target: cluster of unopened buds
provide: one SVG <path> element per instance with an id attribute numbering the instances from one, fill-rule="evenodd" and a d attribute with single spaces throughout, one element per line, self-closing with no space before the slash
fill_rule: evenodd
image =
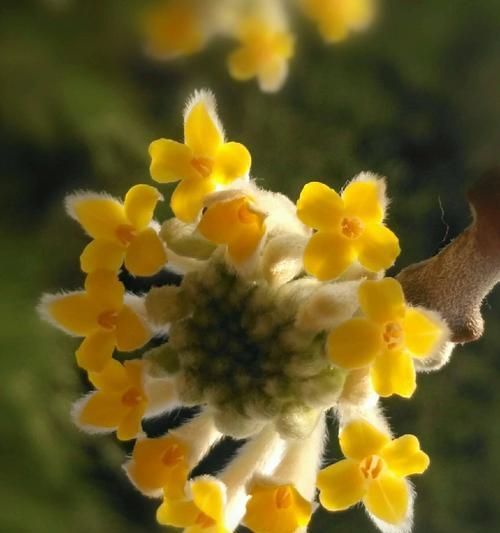
<path id="1" fill-rule="evenodd" d="M 81 268 L 86 277 L 83 290 L 43 296 L 39 310 L 53 325 L 82 340 L 75 357 L 95 389 L 75 404 L 73 414 L 77 426 L 90 433 L 115 432 L 119 440 L 136 440 L 125 470 L 132 483 L 146 496 L 164 498 L 157 511 L 157 521 L 195 533 L 233 532 L 240 522 L 256 533 L 291 533 L 305 530 L 314 511 L 317 489 L 322 507 L 337 512 L 361 502 L 381 531 L 406 531 L 411 527 L 414 493 L 407 476 L 424 473 L 430 461 L 413 434 L 394 438 L 379 406 L 379 398 L 395 394 L 410 399 L 416 388 L 416 372 L 441 368 L 448 360 L 453 345 L 447 324 L 436 311 L 408 304 L 401 283 L 383 274 L 401 253 L 397 237 L 385 224 L 387 202 L 384 179 L 364 172 L 349 182 L 340 194 L 323 183 L 311 182 L 304 186 L 296 205 L 282 195 L 261 189 L 250 177 L 251 155 L 241 143 L 226 141 L 211 94 L 201 90 L 189 100 L 184 117 L 184 143 L 161 138 L 150 145 L 151 177 L 160 184 L 178 182 L 169 203 L 175 216 L 159 225 L 152 217 L 162 194 L 153 185 L 141 184 L 130 188 L 123 201 L 102 193 L 78 192 L 67 197 L 66 209 L 92 239 L 80 255 Z M 233 459 L 218 474 L 190 477 L 190 473 L 222 438 L 246 439 Z M 200 406 L 194 418 L 160 437 L 151 438 L 143 433 L 142 420 L 183 407 Z M 133 276 L 152 276 L 167 268 L 183 276 L 179 285 L 153 286 L 145 296 L 127 293 L 119 277 L 122 266 Z M 345 458 L 321 470 L 327 432 L 327 416 L 331 414 L 338 419 L 340 446 Z M 134 351 L 148 345 L 142 358 L 116 359 L 113 353 Z"/>
<path id="2" fill-rule="evenodd" d="M 260 88 L 266 92 L 274 92 L 282 87 L 288 74 L 289 62 L 295 53 L 295 37 L 290 28 L 290 20 L 297 8 L 317 25 L 324 42 L 331 43 L 342 41 L 352 32 L 364 29 L 373 21 L 377 0 L 301 0 L 297 2 L 290 0 L 156 0 L 145 12 L 143 27 L 148 52 L 155 58 L 167 60 L 198 53 L 215 37 L 224 37 L 239 43 L 226 59 L 230 75 L 237 80 L 244 81 L 257 78 Z"/>

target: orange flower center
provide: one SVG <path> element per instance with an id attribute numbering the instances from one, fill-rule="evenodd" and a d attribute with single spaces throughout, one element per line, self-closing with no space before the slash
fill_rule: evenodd
<path id="1" fill-rule="evenodd" d="M 285 509 L 289 508 L 292 504 L 292 495 L 289 487 L 280 487 L 276 490 L 275 497 L 275 501 L 277 509 Z"/>
<path id="2" fill-rule="evenodd" d="M 183 461 L 185 456 L 184 452 L 180 445 L 173 443 L 168 445 L 162 457 L 162 462 L 167 466 L 173 466 Z"/>
<path id="3" fill-rule="evenodd" d="M 240 208 L 238 211 L 238 220 L 243 224 L 251 224 L 257 222 L 258 219 L 258 215 L 250 210 L 247 203 L 244 203 Z"/>
<path id="4" fill-rule="evenodd" d="M 384 467 L 384 463 L 383 459 L 376 455 L 372 455 L 363 459 L 360 464 L 360 468 L 361 472 L 366 479 L 375 479 L 379 476 L 382 471 Z"/>
<path id="5" fill-rule="evenodd" d="M 128 246 L 136 236 L 136 232 L 134 227 L 130 225 L 120 225 L 116 228 L 115 233 L 117 237 L 123 245 Z"/>
<path id="6" fill-rule="evenodd" d="M 112 330 L 116 328 L 118 316 L 117 312 L 113 310 L 106 310 L 99 315 L 97 319 L 98 324 L 103 328 L 108 330 Z"/>
<path id="7" fill-rule="evenodd" d="M 399 347 L 403 344 L 404 336 L 403 328 L 399 323 L 395 322 L 390 322 L 385 325 L 383 335 L 383 339 L 387 347 L 392 350 Z"/>
<path id="8" fill-rule="evenodd" d="M 347 238 L 351 239 L 355 239 L 359 238 L 362 234 L 364 230 L 364 225 L 360 218 L 354 216 L 352 217 L 344 217 L 341 221 L 341 231 L 343 235 Z"/>
<path id="9" fill-rule="evenodd" d="M 133 407 L 141 403 L 144 399 L 142 392 L 137 388 L 131 386 L 122 396 L 122 402 L 125 406 L 129 407 Z"/>
<path id="10" fill-rule="evenodd" d="M 212 159 L 204 157 L 199 157 L 191 159 L 191 164 L 195 169 L 201 176 L 203 178 L 208 178 L 211 174 L 213 170 L 214 162 Z"/>
<path id="11" fill-rule="evenodd" d="M 201 526 L 202 529 L 208 528 L 213 526 L 216 525 L 216 521 L 207 515 L 202 512 L 200 512 L 197 517 L 195 521 L 195 524 Z"/>

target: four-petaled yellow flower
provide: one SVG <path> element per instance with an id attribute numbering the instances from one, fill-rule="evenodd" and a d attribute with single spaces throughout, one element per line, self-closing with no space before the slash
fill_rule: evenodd
<path id="1" fill-rule="evenodd" d="M 191 481 L 188 487 L 191 497 L 185 497 L 181 499 L 170 499 L 166 497 L 157 511 L 157 519 L 160 524 L 181 528 L 185 528 L 184 533 L 230 533 L 224 523 L 224 512 L 226 504 L 226 492 L 223 484 L 211 476 L 202 476 Z"/>
<path id="2" fill-rule="evenodd" d="M 203 236 L 214 243 L 227 245 L 229 255 L 235 263 L 240 263 L 247 259 L 257 248 L 265 232 L 264 220 L 265 216 L 254 208 L 249 197 L 244 196 L 225 201 L 218 201 L 209 206 L 202 216 L 198 229 Z"/>
<path id="3" fill-rule="evenodd" d="M 165 139 L 156 140 L 150 146 L 151 165 L 150 170 L 154 180 L 164 183 L 182 180 L 173 193 L 171 199 L 171 207 L 177 218 L 185 222 L 194 222 L 202 209 L 205 196 L 217 189 L 227 185 L 239 178 L 247 177 L 251 164 L 251 157 L 247 149 L 241 144 L 233 142 L 225 142 L 223 131 L 215 111 L 215 103 L 211 94 L 206 92 L 198 92 L 186 109 L 184 129 L 185 144 Z"/>
<path id="4" fill-rule="evenodd" d="M 352 369 L 370 366 L 371 380 L 376 393 L 385 397 L 395 394 L 410 398 L 416 387 L 415 368 L 413 358 L 424 358 L 431 355 L 442 345 L 447 335 L 447 328 L 435 314 L 420 309 L 406 307 L 402 287 L 394 278 L 386 278 L 379 281 L 364 281 L 358 291 L 361 309 L 366 317 L 354 317 L 330 332 L 327 342 L 327 350 L 332 361 L 341 368 Z"/>
<path id="5" fill-rule="evenodd" d="M 101 372 L 97 373 L 89 372 L 89 381 L 98 389 L 76 404 L 74 414 L 76 423 L 84 428 L 88 428 L 95 431 L 111 431 L 116 430 L 118 439 L 124 441 L 136 438 L 141 429 L 141 422 L 148 405 L 148 399 L 144 389 L 144 362 L 140 360 L 125 361 L 124 365 L 112 358 Z"/>
<path id="6" fill-rule="evenodd" d="M 346 38 L 351 30 L 361 29 L 365 27 L 372 21 L 375 11 L 375 4 L 374 0 L 302 0 L 302 4 L 307 15 L 318 23 L 320 33 L 326 42 L 336 42 L 341 41 Z"/>
<path id="7" fill-rule="evenodd" d="M 102 370 L 111 359 L 115 347 L 121 351 L 126 352 L 138 349 L 148 342 L 151 337 L 151 331 L 131 306 L 126 303 L 124 286 L 116 277 L 115 273 L 109 271 L 99 270 L 88 275 L 85 282 L 85 290 L 62 295 L 47 295 L 42 302 L 42 311 L 56 326 L 73 335 L 85 338 L 76 353 L 77 361 L 80 367 L 86 370 L 98 372 Z"/>
<path id="8" fill-rule="evenodd" d="M 145 13 L 144 24 L 144 31 L 147 41 L 147 50 L 154 56 L 162 59 L 166 59 L 193 54 L 201 50 L 206 40 L 206 32 L 203 26 L 199 3 L 194 0 L 164 0 L 155 4 Z"/>
<path id="9" fill-rule="evenodd" d="M 145 438 L 137 441 L 134 447 L 132 458 L 125 467 L 129 477 L 134 484 L 142 493 L 153 496 L 163 489 L 166 499 L 183 499 L 184 489 L 190 469 L 187 458 L 189 451 L 185 443 L 171 435 L 167 436 L 153 439 Z"/>
<path id="10" fill-rule="evenodd" d="M 150 227 L 157 202 L 163 198 L 157 189 L 149 185 L 139 184 L 131 188 L 127 193 L 123 202 L 106 195 L 87 193 L 77 193 L 67 197 L 66 204 L 68 212 L 94 240 L 86 246 L 80 258 L 82 271 L 89 273 L 100 269 L 118 271 L 124 262 L 126 267 L 132 274 L 140 276 L 150 276 L 156 273 L 165 265 L 167 258 L 165 248 L 155 229 Z"/>
<path id="11" fill-rule="evenodd" d="M 246 506 L 246 514 L 242 522 L 254 533 L 292 533 L 308 525 L 313 511 L 311 503 L 302 497 L 293 485 L 275 485 L 255 483 L 250 492 L 250 497 Z"/>
<path id="12" fill-rule="evenodd" d="M 328 186 L 318 182 L 308 183 L 303 189 L 297 204 L 297 215 L 304 224 L 317 230 L 310 240 L 304 252 L 304 267 L 307 272 L 322 281 L 336 279 L 350 267 L 356 260 L 369 271 L 376 272 L 389 268 L 400 253 L 399 241 L 392 231 L 383 225 L 385 202 L 385 189 L 383 181 L 374 179 L 364 180 L 359 179 L 351 182 L 340 195 Z"/>
<path id="13" fill-rule="evenodd" d="M 288 71 L 288 62 L 294 53 L 294 38 L 288 31 L 278 28 L 263 19 L 252 17 L 243 21 L 238 37 L 242 46 L 230 54 L 228 58 L 228 65 L 231 76 L 237 80 L 245 81 L 257 76 L 261 90 L 268 92 L 278 91 L 283 85 L 286 79 Z"/>
<path id="14" fill-rule="evenodd" d="M 423 473 L 429 465 L 429 458 L 420 448 L 418 439 L 412 435 L 405 435 L 394 440 L 365 421 L 358 420 L 348 424 L 340 433 L 340 446 L 346 458 L 324 469 L 319 473 L 317 483 L 320 493 L 320 502 L 327 510 L 334 511 L 345 510 L 361 501 L 372 515 L 389 524 L 398 525 L 405 520 L 409 508 L 410 490 L 405 477 L 410 475 Z"/>

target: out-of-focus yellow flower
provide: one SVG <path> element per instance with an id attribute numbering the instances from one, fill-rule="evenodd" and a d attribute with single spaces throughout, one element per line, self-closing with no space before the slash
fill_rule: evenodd
<path id="1" fill-rule="evenodd" d="M 123 202 L 103 194 L 77 193 L 67 197 L 66 204 L 68 212 L 94 240 L 87 245 L 80 258 L 81 268 L 87 273 L 102 269 L 118 272 L 124 261 L 126 267 L 133 275 L 148 276 L 155 274 L 165 265 L 167 258 L 165 248 L 155 229 L 150 227 L 157 202 L 163 198 L 156 188 L 145 184 L 140 184 L 132 187 L 127 193 Z"/>
<path id="2" fill-rule="evenodd" d="M 101 372 L 97 373 L 89 372 L 89 379 L 97 390 L 86 397 L 82 401 L 77 403 L 75 409 L 75 422 L 86 429 L 97 431 L 117 431 L 117 438 L 124 441 L 136 438 L 141 428 L 141 422 L 148 404 L 148 399 L 144 390 L 144 362 L 140 360 L 125 361 L 124 365 L 112 358 Z"/>
<path id="3" fill-rule="evenodd" d="M 375 12 L 375 0 L 302 0 L 302 4 L 305 12 L 309 17 L 318 23 L 319 31 L 323 38 L 327 42 L 336 42 L 341 41 L 347 37 L 350 31 L 364 28 L 372 22 Z"/>
<path id="4" fill-rule="evenodd" d="M 185 114 L 184 129 L 185 144 L 165 139 L 156 140 L 150 146 L 151 165 L 150 169 L 153 179 L 161 183 L 175 182 L 181 180 L 171 197 L 171 207 L 177 218 L 185 222 L 194 222 L 202 209 L 205 196 L 217 189 L 226 186 L 239 178 L 247 177 L 251 164 L 251 157 L 247 149 L 241 144 L 234 142 L 225 142 L 223 131 L 216 113 L 214 97 L 209 93 L 202 91 L 197 92 L 188 106 Z"/>
<path id="5" fill-rule="evenodd" d="M 246 507 L 246 514 L 243 520 L 244 524 L 255 533 L 294 533 L 299 528 L 307 526 L 312 514 L 312 504 L 301 496 L 293 485 L 273 485 L 256 483 L 250 492 L 250 497 Z"/>
<path id="6" fill-rule="evenodd" d="M 85 291 L 77 291 L 67 294 L 46 296 L 41 305 L 42 311 L 56 326 L 73 335 L 85 338 L 76 353 L 78 365 L 88 371 L 100 372 L 110 360 L 115 349 L 126 352 L 135 350 L 143 346 L 151 337 L 151 333 L 148 327 L 132 308 L 124 301 L 125 291 L 123 284 L 117 279 L 114 272 L 99 270 L 88 275 L 85 282 Z"/>
<path id="7" fill-rule="evenodd" d="M 384 522 L 395 525 L 400 524 L 406 518 L 410 498 L 408 484 L 404 478 L 410 475 L 423 473 L 429 465 L 429 458 L 420 448 L 418 439 L 412 435 L 406 435 L 393 440 L 370 424 L 362 420 L 349 423 L 340 433 L 340 446 L 346 458 L 324 469 L 319 473 L 317 482 L 320 493 L 320 503 L 331 512 L 344 510 L 362 501 L 369 512 Z"/>
<path id="8" fill-rule="evenodd" d="M 157 511 L 157 519 L 160 524 L 181 528 L 185 528 L 185 533 L 230 533 L 224 524 L 224 511 L 226 503 L 226 495 L 224 485 L 216 479 L 210 476 L 203 476 L 192 480 L 189 484 L 189 490 L 191 497 L 180 499 L 172 499 L 166 498 Z"/>
<path id="9" fill-rule="evenodd" d="M 199 230 L 203 236 L 214 243 L 227 245 L 229 255 L 235 263 L 240 263 L 247 259 L 257 248 L 261 239 L 265 232 L 264 215 L 254 209 L 250 197 L 240 197 L 226 201 L 218 201 L 209 206 L 204 213 L 198 226 Z"/>
<path id="10" fill-rule="evenodd" d="M 447 335 L 447 328 L 436 316 L 427 311 L 406 306 L 401 285 L 394 278 L 386 278 L 379 281 L 366 281 L 361 284 L 358 294 L 361 308 L 366 317 L 355 317 L 337 327 L 328 335 L 327 346 L 328 354 L 333 362 L 342 368 L 353 369 L 369 366 L 373 386 L 378 395 L 386 397 L 395 394 L 405 397 L 411 397 L 416 387 L 416 379 L 413 358 L 424 358 L 432 354 L 444 341 Z"/>
<path id="11" fill-rule="evenodd" d="M 147 41 L 147 49 L 153 56 L 163 59 L 170 59 L 195 53 L 202 49 L 206 40 L 206 32 L 203 22 L 199 2 L 195 0 L 163 0 L 155 3 L 145 14 L 143 28 Z"/>
<path id="12" fill-rule="evenodd" d="M 294 53 L 294 37 L 287 31 L 278 28 L 261 18 L 251 17 L 242 23 L 238 36 L 242 46 L 231 53 L 228 59 L 228 65 L 231 76 L 237 80 L 245 81 L 257 76 L 261 90 L 268 92 L 278 91 L 283 85 L 286 79 L 288 71 L 288 62 Z"/>
<path id="13" fill-rule="evenodd" d="M 400 251 L 398 238 L 383 224 L 385 203 L 385 193 L 383 181 L 373 179 L 361 180 L 352 181 L 340 195 L 328 186 L 318 182 L 311 182 L 304 186 L 297 204 L 297 215 L 304 224 L 317 230 L 308 243 L 304 255 L 304 267 L 308 273 L 321 280 L 332 280 L 338 277 L 357 260 L 368 270 L 375 272 L 386 269 L 392 266 Z"/>

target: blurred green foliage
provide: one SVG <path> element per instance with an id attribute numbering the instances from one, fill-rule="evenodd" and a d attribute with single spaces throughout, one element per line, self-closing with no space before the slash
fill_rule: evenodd
<path id="1" fill-rule="evenodd" d="M 167 64 L 153 63 L 143 56 L 133 20 L 141 1 L 99 0 L 3 0 L 0 19 L 0 147 L 2 271 L 0 309 L 1 338 L 0 442 L 0 531 L 8 533 L 155 532 L 154 502 L 145 500 L 129 486 L 120 468 L 129 446 L 121 447 L 109 437 L 88 437 L 74 429 L 69 416 L 71 404 L 87 387 L 71 356 L 75 343 L 39 321 L 34 309 L 40 292 L 80 286 L 77 258 L 85 240 L 78 227 L 65 216 L 61 201 L 65 193 L 77 188 L 104 190 L 120 195 L 133 183 L 148 182 L 147 144 L 160 136 L 180 138 L 182 104 L 193 89 L 204 85 L 214 89 L 229 137 L 244 142 L 252 150 L 254 175 L 268 187 L 296 198 L 304 181 L 319 178 L 337 187 L 360 170 L 370 169 L 387 176 L 393 202 L 390 224 L 401 237 L 404 251 L 397 268 L 432 254 L 468 224 L 469 214 L 462 192 L 466 184 L 497 162 L 500 143 L 500 68 L 500 3 L 489 0 L 386 0 L 380 21 L 370 32 L 333 47 L 324 47 L 309 24 L 299 24 L 298 54 L 285 89 L 275 96 L 261 95 L 253 84 L 241 85 L 230 80 L 223 65 L 228 43 L 217 43 L 200 56 Z M 439 374 L 420 377 L 419 390 L 411 402 L 395 399 L 384 402 L 397 433 L 415 432 L 434 461 L 431 470 L 417 481 L 416 532 L 498 532 L 500 517 L 497 493 L 500 480 L 500 398 L 496 390 L 500 366 L 500 298 L 497 290 L 484 306 L 488 332 L 480 342 L 456 350 L 453 362 Z M 334 516 L 319 512 L 313 522 L 312 532 L 371 530 L 359 509 Z M 340 457 L 332 443 L 331 458 Z"/>

